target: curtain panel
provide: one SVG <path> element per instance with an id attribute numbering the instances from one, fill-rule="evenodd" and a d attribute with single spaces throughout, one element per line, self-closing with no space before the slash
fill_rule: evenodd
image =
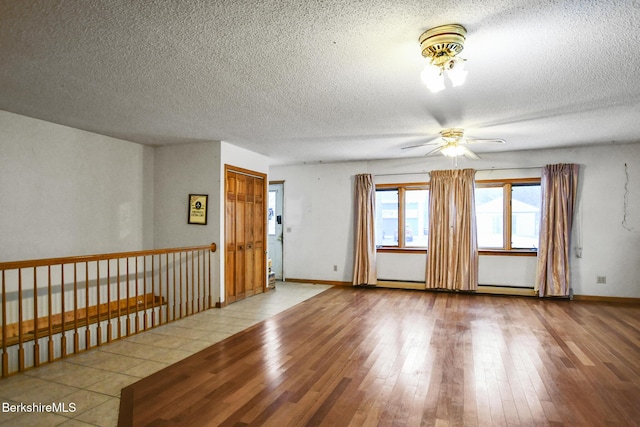
<path id="1" fill-rule="evenodd" d="M 466 290 L 473 291 L 477 290 L 478 278 L 478 255 L 477 234 L 475 218 L 475 199 L 474 195 L 475 185 L 475 170 L 470 169 L 450 170 L 434 171 L 430 172 L 429 203 L 429 246 L 427 259 L 426 280 L 426 288 L 440 288 L 454 290 Z"/>
<path id="2" fill-rule="evenodd" d="M 375 234 L 375 189 L 372 175 L 368 174 L 360 174 L 355 176 L 355 248 L 353 282 L 353 286 L 362 285 L 377 285 L 377 280 L 376 257 Z"/>
<path id="3" fill-rule="evenodd" d="M 542 196 L 538 259 L 537 263 L 535 289 L 540 297 L 551 296 L 568 296 L 570 291 L 570 240 L 573 221 L 573 214 L 576 200 L 578 179 L 579 165 L 575 164 L 556 164 L 543 167 L 541 181 L 541 192 Z"/>

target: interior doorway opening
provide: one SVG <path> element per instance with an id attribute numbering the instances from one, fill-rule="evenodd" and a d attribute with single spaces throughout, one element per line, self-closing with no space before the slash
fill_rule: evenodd
<path id="1" fill-rule="evenodd" d="M 275 275 L 275 279 L 279 281 L 284 281 L 283 251 L 284 235 L 283 231 L 284 217 L 283 219 L 284 181 L 273 181 L 269 183 L 267 214 L 268 257 L 271 261 L 271 270 Z"/>

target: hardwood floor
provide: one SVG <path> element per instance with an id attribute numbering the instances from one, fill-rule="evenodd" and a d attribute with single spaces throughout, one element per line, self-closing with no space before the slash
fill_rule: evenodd
<path id="1" fill-rule="evenodd" d="M 636 426 L 640 419 L 640 309 L 639 305 L 541 300 L 532 298 L 473 295 L 432 292 L 336 287 L 134 384 L 122 390 L 119 425 L 190 426 L 401 426 L 408 425 L 441 426 L 542 425 L 555 426 Z"/>

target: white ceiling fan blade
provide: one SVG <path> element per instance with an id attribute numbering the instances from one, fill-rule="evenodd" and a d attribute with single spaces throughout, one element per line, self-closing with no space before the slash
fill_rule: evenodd
<path id="1" fill-rule="evenodd" d="M 446 146 L 447 145 L 442 145 L 438 147 L 427 153 L 425 156 L 432 156 L 442 151 Z"/>
<path id="2" fill-rule="evenodd" d="M 480 156 L 476 154 L 476 153 L 461 145 L 458 147 L 461 148 L 464 156 L 470 159 L 476 160 L 480 159 Z"/>
<path id="3" fill-rule="evenodd" d="M 426 142 L 414 145 L 403 147 L 400 148 L 403 150 L 416 148 L 430 145 L 441 144 L 442 142 L 439 137 L 436 139 L 430 140 Z"/>
<path id="4" fill-rule="evenodd" d="M 464 142 L 468 144 L 476 144 L 480 143 L 495 144 L 504 144 L 506 141 L 503 139 L 491 139 L 471 138 L 465 138 Z"/>

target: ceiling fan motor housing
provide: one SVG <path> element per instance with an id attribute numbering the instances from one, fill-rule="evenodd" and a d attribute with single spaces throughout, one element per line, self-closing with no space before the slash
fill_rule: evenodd
<path id="1" fill-rule="evenodd" d="M 462 51 L 466 37 L 466 29 L 462 26 L 458 24 L 450 24 L 433 28 L 426 31 L 420 36 L 419 40 L 421 47 L 423 57 L 430 58 L 433 64 L 439 66 L 443 65 Z"/>
<path id="2" fill-rule="evenodd" d="M 464 135 L 464 130 L 460 128 L 447 128 L 449 129 L 444 129 L 440 131 L 440 133 L 443 139 L 448 140 L 461 140 Z"/>

